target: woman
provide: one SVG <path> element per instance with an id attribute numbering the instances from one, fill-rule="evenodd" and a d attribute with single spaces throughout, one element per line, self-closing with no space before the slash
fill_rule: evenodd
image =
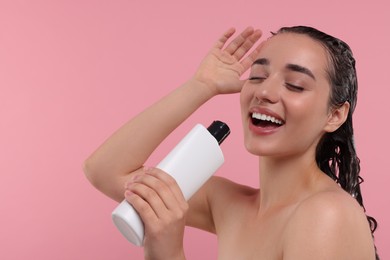
<path id="1" fill-rule="evenodd" d="M 282 29 L 249 53 L 249 51 L 261 37 L 261 31 L 248 28 L 225 47 L 227 40 L 235 33 L 234 29 L 228 30 L 213 47 L 190 80 L 125 124 L 85 161 L 85 174 L 95 187 L 119 202 L 126 198 L 139 213 L 145 225 L 145 236 L 144 247 L 146 259 L 185 259 L 182 242 L 185 224 L 214 233 L 218 236 L 219 259 L 375 259 L 376 254 L 371 232 L 376 228 L 375 220 L 365 215 L 359 184 L 359 161 L 354 151 L 352 124 L 352 113 L 355 107 L 357 87 L 354 59 L 348 46 L 341 41 L 309 27 L 292 27 Z M 162 140 L 204 103 L 216 95 L 241 92 L 240 98 L 246 150 L 259 157 L 259 188 L 243 186 L 220 177 L 212 177 L 187 203 L 173 179 L 160 169 L 143 167 L 145 161 Z M 241 82 L 240 76 L 251 67 L 249 79 Z M 154 125 L 161 129 L 156 133 Z"/>

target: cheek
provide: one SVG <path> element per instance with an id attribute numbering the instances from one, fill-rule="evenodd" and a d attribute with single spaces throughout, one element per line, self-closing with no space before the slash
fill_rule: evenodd
<path id="1" fill-rule="evenodd" d="M 327 100 L 322 97 L 316 98 L 309 97 L 302 99 L 291 99 L 290 105 L 288 110 L 290 119 L 294 119 L 297 124 L 298 128 L 305 128 L 318 129 L 318 132 L 322 130 L 326 123 L 328 118 L 328 109 Z"/>

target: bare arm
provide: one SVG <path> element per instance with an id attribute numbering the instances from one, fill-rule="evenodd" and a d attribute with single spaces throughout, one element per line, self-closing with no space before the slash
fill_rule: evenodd
<path id="1" fill-rule="evenodd" d="M 248 57 L 240 61 L 261 36 L 260 31 L 247 28 L 224 49 L 225 42 L 235 33 L 234 29 L 228 30 L 217 42 L 203 61 L 195 75 L 191 79 L 156 103 L 152 105 L 120 128 L 99 147 L 84 163 L 84 170 L 87 177 L 96 188 L 117 201 L 124 200 L 125 183 L 131 178 L 132 173 L 141 168 L 147 159 L 159 144 L 178 126 L 204 103 L 217 94 L 234 93 L 241 91 L 242 83 L 239 78 L 249 67 L 257 54 L 257 50 L 253 51 Z M 159 131 L 154 131 L 158 127 Z"/>
<path id="2" fill-rule="evenodd" d="M 207 90 L 198 83 L 193 80 L 178 88 L 155 104 L 148 108 L 119 129 L 94 152 L 87 160 L 84 167 L 85 173 L 88 178 L 96 188 L 115 200 L 120 201 L 124 199 L 124 184 L 130 177 L 131 173 L 142 167 L 144 163 L 157 146 L 183 121 L 201 105 L 209 99 L 212 95 Z M 158 127 L 159 131 L 155 131 Z"/>

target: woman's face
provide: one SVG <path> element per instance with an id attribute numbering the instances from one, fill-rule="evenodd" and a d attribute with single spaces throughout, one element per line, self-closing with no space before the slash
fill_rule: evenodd
<path id="1" fill-rule="evenodd" d="M 264 43 L 256 60 L 252 66 L 249 78 L 244 85 L 240 98 L 244 131 L 245 145 L 248 151 L 254 154 L 264 156 L 286 156 L 299 155 L 311 148 L 313 152 L 321 136 L 325 133 L 330 111 L 328 105 L 330 87 L 327 77 L 328 58 L 324 47 L 319 43 L 305 35 L 290 33 L 283 33 L 272 37 Z"/>

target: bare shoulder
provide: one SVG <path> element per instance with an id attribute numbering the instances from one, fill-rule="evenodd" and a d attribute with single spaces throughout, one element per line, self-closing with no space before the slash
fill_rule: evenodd
<path id="1" fill-rule="evenodd" d="M 375 259 L 374 247 L 371 234 L 366 216 L 363 210 L 354 198 L 340 188 L 338 189 L 330 189 L 316 193 L 304 200 L 300 202 L 295 211 L 292 215 L 287 225 L 283 243 L 284 253 L 284 259 Z"/>

